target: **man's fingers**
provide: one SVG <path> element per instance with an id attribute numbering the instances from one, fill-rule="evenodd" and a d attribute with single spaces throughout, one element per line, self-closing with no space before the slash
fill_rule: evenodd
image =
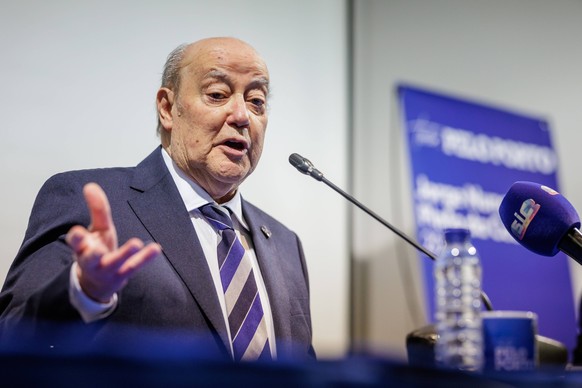
<path id="1" fill-rule="evenodd" d="M 65 238 L 67 243 L 74 252 L 78 255 L 82 252 L 86 245 L 85 240 L 86 236 L 90 233 L 83 227 L 78 225 L 71 228 L 67 234 Z"/>
<path id="2" fill-rule="evenodd" d="M 159 245 L 155 243 L 151 243 L 144 247 L 143 242 L 138 239 L 131 239 L 118 249 L 98 257 L 94 257 L 90 253 L 86 256 L 80 257 L 78 260 L 79 267 L 78 272 L 79 282 L 84 291 L 91 297 L 96 300 L 109 300 L 110 296 L 124 287 L 132 273 L 137 270 L 156 257 L 161 253 L 161 249 Z"/>
<path id="3" fill-rule="evenodd" d="M 118 270 L 118 275 L 122 277 L 128 278 L 137 270 L 138 270 L 161 254 L 161 248 L 159 244 L 154 243 L 150 243 L 128 258 Z"/>
<path id="4" fill-rule="evenodd" d="M 109 252 L 109 248 L 97 237 L 82 226 L 77 225 L 70 229 L 65 238 L 66 241 L 75 254 L 76 259 L 82 267 L 86 268 L 100 266 L 102 257 Z"/>
<path id="5" fill-rule="evenodd" d="M 89 209 L 91 217 L 91 224 L 90 231 L 114 231 L 114 229 L 109 202 L 106 195 L 100 186 L 95 183 L 89 183 L 84 186 L 83 191 L 87 205 Z"/>
<path id="6" fill-rule="evenodd" d="M 129 240 L 124 244 L 117 250 L 103 259 L 102 263 L 103 267 L 107 267 L 118 270 L 129 258 L 137 253 L 144 247 L 144 243 L 140 239 L 134 238 Z"/>

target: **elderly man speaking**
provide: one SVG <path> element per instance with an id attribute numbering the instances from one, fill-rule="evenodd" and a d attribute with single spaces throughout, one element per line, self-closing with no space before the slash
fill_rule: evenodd
<path id="1" fill-rule="evenodd" d="M 265 62 L 251 46 L 236 38 L 210 38 L 176 48 L 168 57 L 156 99 L 161 145 L 135 167 L 74 171 L 55 175 L 46 182 L 37 196 L 23 243 L 11 267 L 0 296 L 1 323 L 5 335 L 17 335 L 22 326 L 38 340 L 39 346 L 60 346 L 43 329 L 48 324 L 81 326 L 86 329 L 88 343 L 115 335 L 120 328 L 151 329 L 210 336 L 211 352 L 218 352 L 235 360 L 273 359 L 289 356 L 313 356 L 307 269 L 300 241 L 295 233 L 241 197 L 239 186 L 254 170 L 261 156 L 268 119 L 269 75 Z"/>

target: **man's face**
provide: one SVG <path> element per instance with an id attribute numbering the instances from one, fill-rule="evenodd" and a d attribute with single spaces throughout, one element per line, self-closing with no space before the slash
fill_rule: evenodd
<path id="1" fill-rule="evenodd" d="M 231 198 L 239 184 L 255 169 L 261 155 L 267 122 L 268 71 L 263 61 L 253 49 L 243 42 L 234 39 L 221 38 L 205 40 L 194 44 L 187 49 L 180 73 L 180 84 L 178 92 L 163 88 L 158 92 L 158 105 L 164 130 L 169 134 L 166 149 L 176 164 L 199 184 L 216 200 L 227 200 Z M 163 94 L 168 98 L 164 115 Z"/>

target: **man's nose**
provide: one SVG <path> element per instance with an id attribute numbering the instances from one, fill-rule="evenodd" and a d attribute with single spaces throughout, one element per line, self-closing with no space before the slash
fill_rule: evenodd
<path id="1" fill-rule="evenodd" d="M 241 127 L 248 127 L 249 123 L 249 113 L 244 96 L 238 95 L 233 95 L 230 106 L 230 111 L 227 119 L 227 123 L 232 126 Z"/>

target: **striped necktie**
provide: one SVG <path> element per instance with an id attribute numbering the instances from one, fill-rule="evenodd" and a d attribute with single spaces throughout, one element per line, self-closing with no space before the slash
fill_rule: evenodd
<path id="1" fill-rule="evenodd" d="M 248 361 L 263 359 L 271 359 L 271 355 L 263 309 L 255 280 L 251 262 L 234 230 L 231 218 L 221 210 L 211 204 L 207 204 L 199 209 L 221 237 L 217 247 L 217 254 L 221 281 L 225 299 L 235 361 L 243 360 Z"/>

